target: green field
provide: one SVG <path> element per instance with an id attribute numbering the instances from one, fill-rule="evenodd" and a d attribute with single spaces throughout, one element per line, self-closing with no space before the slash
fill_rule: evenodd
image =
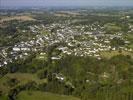
<path id="1" fill-rule="evenodd" d="M 126 56 L 127 55 L 131 55 L 131 53 L 130 52 L 122 51 L 121 53 L 118 51 L 109 51 L 111 52 L 107 51 L 109 52 L 104 51 L 106 52 L 101 52 L 100 55 L 105 58 L 109 59 L 114 56 L 116 56 L 121 54 Z"/>
<path id="2" fill-rule="evenodd" d="M 22 91 L 24 92 L 20 92 L 17 97 L 17 100 L 80 100 L 80 99 L 70 96 L 61 95 L 49 93 L 44 92 L 43 94 L 43 92 L 35 91 Z"/>
<path id="3" fill-rule="evenodd" d="M 5 93 L 9 92 L 10 89 L 14 87 L 11 87 L 7 84 L 9 80 L 10 79 L 14 79 L 14 78 L 18 80 L 18 84 L 14 85 L 17 86 L 15 85 L 19 86 L 17 85 L 22 85 L 28 82 L 33 81 L 37 83 L 38 84 L 44 83 L 48 81 L 45 79 L 39 79 L 36 74 L 22 73 L 10 73 L 6 75 L 0 79 L 0 90 L 4 91 L 2 92 Z"/>

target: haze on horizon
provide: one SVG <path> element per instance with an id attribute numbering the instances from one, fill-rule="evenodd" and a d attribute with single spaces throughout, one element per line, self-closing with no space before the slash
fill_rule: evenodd
<path id="1" fill-rule="evenodd" d="M 133 8 L 133 0 L 0 0 L 0 6 L 3 7 L 24 7 L 22 6 L 26 7 L 30 7 L 34 6 L 38 7 L 40 6 L 47 7 L 58 6 L 56 7 L 69 6 L 132 6 Z"/>

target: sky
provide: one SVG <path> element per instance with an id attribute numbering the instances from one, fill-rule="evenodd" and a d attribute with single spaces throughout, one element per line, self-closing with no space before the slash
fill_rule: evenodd
<path id="1" fill-rule="evenodd" d="M 6 7 L 4 6 L 14 7 L 29 6 L 41 6 L 45 7 L 52 6 L 133 6 L 133 0 L 0 0 L 0 4 L 1 8 L 2 6 Z"/>

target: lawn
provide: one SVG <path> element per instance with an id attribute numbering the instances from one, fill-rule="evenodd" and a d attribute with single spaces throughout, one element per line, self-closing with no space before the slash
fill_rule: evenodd
<path id="1" fill-rule="evenodd" d="M 81 100 L 77 98 L 72 96 L 59 95 L 57 94 L 49 93 L 37 91 L 24 91 L 20 93 L 19 93 L 17 97 L 17 100 Z"/>
<path id="2" fill-rule="evenodd" d="M 133 44 L 132 44 L 128 46 L 131 47 L 129 48 L 133 49 Z"/>
<path id="3" fill-rule="evenodd" d="M 101 52 L 100 55 L 104 58 L 108 58 L 109 59 L 114 56 L 121 55 L 119 54 L 126 55 L 131 55 L 131 53 L 130 52 L 122 51 L 122 53 L 119 53 L 119 51 L 109 51 L 111 52 L 107 51 L 108 52 L 104 51 L 106 52 Z"/>
<path id="4" fill-rule="evenodd" d="M 0 100 L 8 100 L 7 96 L 0 96 Z"/>
<path id="5" fill-rule="evenodd" d="M 38 84 L 40 84 L 48 81 L 45 79 L 39 79 L 36 74 L 22 73 L 10 73 L 4 76 L 5 77 L 0 78 L 0 90 L 1 90 L 5 93 L 6 93 L 12 88 L 6 84 L 8 80 L 14 78 L 18 80 L 20 82 L 16 85 L 21 85 L 26 83 L 30 81 L 33 81 L 37 83 Z"/>

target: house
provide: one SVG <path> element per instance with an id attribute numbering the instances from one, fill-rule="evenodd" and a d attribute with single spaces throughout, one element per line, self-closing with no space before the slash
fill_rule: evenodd
<path id="1" fill-rule="evenodd" d="M 52 60 L 58 60 L 62 58 L 56 57 L 51 57 Z"/>
<path id="2" fill-rule="evenodd" d="M 19 51 L 22 50 L 18 47 L 15 47 L 14 46 L 13 51 Z"/>

